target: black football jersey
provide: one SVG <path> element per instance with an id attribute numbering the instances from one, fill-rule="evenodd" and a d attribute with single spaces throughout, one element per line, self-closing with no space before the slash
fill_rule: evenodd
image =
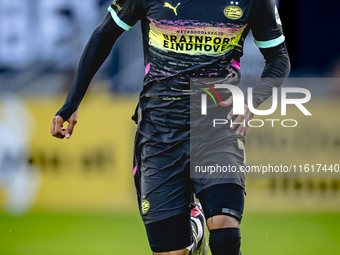
<path id="1" fill-rule="evenodd" d="M 180 123 L 189 123 L 189 105 L 187 100 L 190 78 L 216 78 L 227 79 L 239 71 L 240 67 L 240 59 L 243 53 L 243 43 L 251 28 L 257 47 L 262 48 L 274 47 L 285 41 L 277 8 L 273 0 L 217 0 L 213 1 L 193 0 L 115 0 L 108 9 L 117 25 L 127 31 L 140 21 L 142 30 L 145 65 L 145 76 L 143 84 L 143 89 L 140 96 L 140 119 L 143 118 L 144 124 L 138 128 L 141 132 L 148 133 L 155 137 L 157 133 L 162 133 L 163 141 L 173 140 L 177 133 L 182 130 Z"/>

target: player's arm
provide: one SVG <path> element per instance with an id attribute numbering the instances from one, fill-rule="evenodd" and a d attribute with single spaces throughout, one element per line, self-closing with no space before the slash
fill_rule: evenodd
<path id="1" fill-rule="evenodd" d="M 260 82 L 253 88 L 253 98 L 252 102 L 255 109 L 260 105 L 272 95 L 272 90 L 275 86 L 277 88 L 281 86 L 284 81 L 289 75 L 291 66 L 289 56 L 284 42 L 277 46 L 270 48 L 264 48 L 260 50 L 266 61 L 266 64 L 262 74 Z"/>
<path id="2" fill-rule="evenodd" d="M 281 20 L 276 6 L 274 0 L 255 0 L 253 9 L 254 13 L 252 18 L 251 27 L 253 34 L 255 43 L 258 47 L 266 60 L 266 64 L 259 82 L 253 89 L 253 98 L 252 102 L 255 109 L 256 108 L 272 95 L 272 89 L 280 87 L 289 74 L 290 70 L 290 62 L 287 50 L 285 44 L 285 38 L 283 32 Z"/>
<path id="3" fill-rule="evenodd" d="M 119 26 L 118 26 L 109 13 L 100 26 L 96 28 L 89 40 L 81 57 L 74 80 L 65 102 L 61 109 L 56 114 L 53 118 L 50 133 L 57 138 L 70 138 L 75 124 L 76 124 L 78 115 L 77 112 L 78 107 L 84 96 L 93 77 L 110 53 L 113 46 L 118 37 L 125 31 Z M 69 124 L 67 129 L 63 129 L 63 123 L 68 120 Z"/>
<path id="4" fill-rule="evenodd" d="M 253 88 L 253 100 L 252 104 L 255 109 L 272 95 L 272 87 L 280 87 L 285 79 L 288 77 L 290 70 L 290 62 L 286 47 L 284 42 L 279 45 L 272 48 L 260 49 L 260 50 L 266 61 L 266 64 L 259 83 Z M 234 123 L 240 123 L 245 121 L 246 125 L 239 125 L 238 129 L 236 130 L 235 134 L 243 136 L 246 132 L 249 126 L 247 125 L 248 121 L 252 119 L 253 115 L 250 111 L 248 107 L 248 103 L 246 101 L 244 110 L 245 111 L 244 115 L 240 115 L 235 119 Z M 225 106 L 231 105 L 233 102 L 233 98 L 231 97 L 224 101 L 222 105 Z M 233 116 L 233 112 L 232 109 L 226 118 L 230 120 Z M 238 125 L 236 124 L 230 128 L 234 128 Z M 245 95 L 245 100 L 247 100 L 247 95 Z"/>
<path id="5" fill-rule="evenodd" d="M 56 137 L 61 138 L 70 138 L 77 120 L 77 110 L 81 101 L 82 100 L 93 77 L 99 68 L 108 56 L 117 38 L 125 31 L 129 31 L 138 21 L 145 17 L 145 5 L 143 0 L 114 0 L 108 9 L 109 13 L 103 22 L 93 33 L 84 51 L 79 64 L 74 81 L 66 100 L 63 106 L 53 118 L 51 129 L 51 134 Z M 67 120 L 69 121 L 69 125 L 67 129 L 63 129 L 63 122 Z"/>
<path id="6" fill-rule="evenodd" d="M 253 89 L 253 98 L 252 103 L 255 109 L 272 95 L 272 90 L 275 86 L 277 88 L 281 86 L 284 80 L 288 77 L 290 70 L 290 62 L 287 50 L 284 41 L 284 36 L 282 31 L 282 27 L 279 15 L 277 9 L 273 0 L 257 0 L 253 12 L 252 32 L 253 32 L 255 43 L 259 48 L 266 61 L 265 67 L 262 74 L 259 82 Z M 239 123 L 245 120 L 246 126 L 240 125 L 239 126 L 235 133 L 238 135 L 244 135 L 248 128 L 248 121 L 252 119 L 253 116 L 248 107 L 248 103 L 246 100 L 245 107 L 245 114 L 238 116 L 234 123 Z M 232 104 L 232 97 L 222 103 L 226 106 Z M 231 111 L 226 118 L 231 119 L 234 113 Z M 247 95 L 245 95 L 245 99 L 247 100 Z M 238 125 L 233 125 L 233 128 Z"/>

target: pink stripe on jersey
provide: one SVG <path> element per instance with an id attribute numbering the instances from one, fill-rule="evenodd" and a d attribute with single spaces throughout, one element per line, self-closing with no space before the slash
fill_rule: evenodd
<path id="1" fill-rule="evenodd" d="M 235 60 L 233 60 L 232 66 L 240 70 L 240 63 Z"/>
<path id="2" fill-rule="evenodd" d="M 133 175 L 135 175 L 137 170 L 137 165 L 133 170 Z"/>
<path id="3" fill-rule="evenodd" d="M 149 73 L 148 72 L 150 71 L 150 63 L 148 63 L 145 68 L 145 75 Z"/>

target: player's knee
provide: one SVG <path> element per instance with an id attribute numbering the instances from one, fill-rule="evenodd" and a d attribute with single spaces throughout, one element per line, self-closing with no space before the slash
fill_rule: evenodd
<path id="1" fill-rule="evenodd" d="M 235 218 L 230 216 L 224 215 L 217 215 L 209 218 L 208 217 L 207 224 L 209 230 L 227 228 L 240 228 L 240 218 L 238 219 Z"/>
<path id="2" fill-rule="evenodd" d="M 241 242 L 240 229 L 238 228 L 222 228 L 220 229 L 215 229 L 210 231 L 209 243 L 211 251 L 213 255 L 238 255 L 239 253 Z"/>
<path id="3" fill-rule="evenodd" d="M 187 255 L 189 254 L 189 250 L 185 249 L 180 250 L 168 252 L 158 253 L 153 253 L 153 255 Z"/>

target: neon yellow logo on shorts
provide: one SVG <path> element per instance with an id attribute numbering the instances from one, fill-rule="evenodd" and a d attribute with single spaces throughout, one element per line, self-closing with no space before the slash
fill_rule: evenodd
<path id="1" fill-rule="evenodd" d="M 227 6 L 224 10 L 224 15 L 228 18 L 234 20 L 240 19 L 243 15 L 243 12 L 241 8 L 237 6 L 233 5 L 229 5 L 231 6 Z"/>
<path id="2" fill-rule="evenodd" d="M 142 211 L 143 214 L 147 213 L 150 208 L 150 203 L 145 199 L 143 199 L 141 203 Z"/>

